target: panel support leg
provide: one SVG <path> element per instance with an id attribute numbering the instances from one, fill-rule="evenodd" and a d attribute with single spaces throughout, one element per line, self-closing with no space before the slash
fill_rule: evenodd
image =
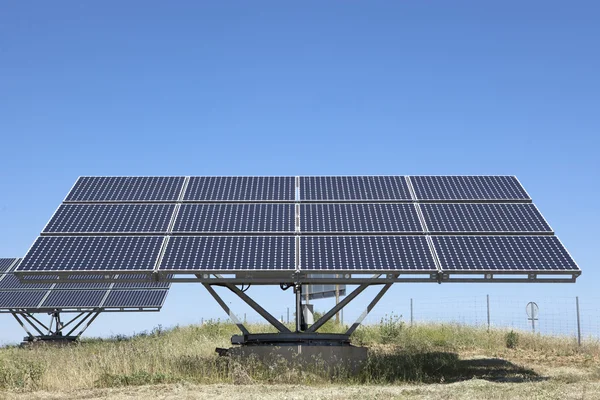
<path id="1" fill-rule="evenodd" d="M 298 284 L 297 283 L 294 287 L 294 291 L 296 298 L 296 327 L 295 332 L 297 333 L 301 332 L 302 326 L 302 286 Z"/>
<path id="2" fill-rule="evenodd" d="M 384 286 L 359 317 L 348 330 L 346 333 L 347 335 L 351 335 L 358 327 L 383 296 L 392 285 L 393 284 L 389 283 L 384 285 Z"/>
<path id="3" fill-rule="evenodd" d="M 239 319 L 219 296 L 210 284 L 204 283 L 202 284 L 212 296 L 219 304 L 228 315 L 233 322 L 237 325 L 241 332 L 245 335 L 249 335 L 250 333 Z"/>
<path id="4" fill-rule="evenodd" d="M 268 312 L 241 290 L 232 284 L 225 284 L 225 286 L 243 300 L 247 304 L 269 322 L 273 326 L 280 332 L 285 333 L 292 333 L 287 327 Z"/>
<path id="5" fill-rule="evenodd" d="M 83 328 L 76 336 L 78 338 L 83 334 L 95 319 L 99 316 L 101 312 L 99 311 L 98 311 L 94 313 L 90 313 L 90 315 L 93 314 L 93 315 L 89 321 L 87 322 Z M 73 331 L 76 329 L 74 328 L 72 331 Z"/>
<path id="6" fill-rule="evenodd" d="M 71 336 L 83 323 L 91 317 L 93 313 L 89 312 L 90 313 L 82 313 L 80 314 L 76 317 L 63 326 L 63 328 L 75 321 L 83 315 L 85 315 L 80 321 L 76 323 L 74 327 L 67 333 L 67 336 Z"/>
<path id="7" fill-rule="evenodd" d="M 17 313 L 13 312 L 10 313 L 13 315 L 13 316 L 25 331 L 30 338 L 33 339 L 34 337 L 34 335 L 27 329 L 25 325 L 18 316 Z M 37 329 L 34 325 L 33 327 L 37 330 Z M 39 333 L 39 330 L 38 331 Z M 41 332 L 40 333 L 41 335 Z"/>
<path id="8" fill-rule="evenodd" d="M 362 292 L 369 286 L 374 283 L 364 283 L 357 288 L 328 312 L 307 329 L 307 332 L 315 332 L 329 320 L 338 312 L 342 309 Z M 380 275 L 376 275 L 372 278 L 376 279 Z"/>

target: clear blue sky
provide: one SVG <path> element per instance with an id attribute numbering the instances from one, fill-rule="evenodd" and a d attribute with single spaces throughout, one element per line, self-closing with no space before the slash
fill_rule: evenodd
<path id="1" fill-rule="evenodd" d="M 583 270 L 579 283 L 564 285 L 396 285 L 378 307 L 379 313 L 390 312 L 410 297 L 434 299 L 453 295 L 542 296 L 597 296 L 599 235 L 600 55 L 600 7 L 597 2 L 538 1 L 464 2 L 377 1 L 255 2 L 65 2 L 7 2 L 0 8 L 0 129 L 2 166 L 0 170 L 0 256 L 23 256 L 79 175 L 252 175 L 371 174 L 516 174 Z M 101 316 L 90 334 L 130 333 L 161 324 L 168 326 L 224 316 L 201 285 L 175 285 L 161 314 Z M 252 290 L 258 298 L 269 302 L 277 315 L 294 302 L 289 292 Z M 20 340 L 20 327 L 7 316 L 0 316 L 0 342 Z M 357 303 L 346 315 L 358 314 L 365 303 Z"/>

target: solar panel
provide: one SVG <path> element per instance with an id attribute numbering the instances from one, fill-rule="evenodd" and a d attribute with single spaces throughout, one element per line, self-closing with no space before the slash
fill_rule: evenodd
<path id="1" fill-rule="evenodd" d="M 537 271 L 578 271 L 579 269 L 564 247 L 555 236 L 434 236 L 432 238 L 443 271 L 498 271 L 502 272 Z"/>
<path id="2" fill-rule="evenodd" d="M 183 204 L 180 209 L 172 232 L 181 232 L 194 233 L 207 232 L 216 233 L 225 232 L 229 233 L 236 232 L 258 233 L 263 232 L 295 232 L 295 213 L 293 204 Z"/>
<path id="3" fill-rule="evenodd" d="M 102 306 L 102 301 L 106 295 L 107 292 L 103 290 L 64 290 L 62 291 L 51 291 L 47 298 L 43 302 L 40 308 L 68 308 L 87 307 L 94 308 Z"/>
<path id="4" fill-rule="evenodd" d="M 423 232 L 414 204 L 386 203 L 373 204 L 363 203 L 331 203 L 327 204 L 301 204 L 301 231 L 305 233 L 318 233 L 322 232 L 333 233 L 369 233 L 374 232 L 397 233 L 410 233 Z"/>
<path id="5" fill-rule="evenodd" d="M 513 176 L 411 176 L 410 179 L 417 200 L 433 200 L 456 201 L 465 200 L 506 201 L 511 200 L 530 201 L 530 198 L 516 178 Z"/>
<path id="6" fill-rule="evenodd" d="M 134 236 L 43 236 L 38 238 L 17 269 L 17 271 L 42 271 L 46 272 L 59 271 L 102 271 L 106 270 L 131 271 L 153 270 L 163 241 L 163 237 Z"/>
<path id="7" fill-rule="evenodd" d="M 33 308 L 37 307 L 44 297 L 48 291 L 45 290 L 38 291 L 8 291 L 0 292 L 0 309 L 10 309 Z"/>
<path id="8" fill-rule="evenodd" d="M 20 282 L 18 278 L 12 273 L 9 273 L 0 278 L 0 290 L 8 290 L 6 289 L 15 290 L 21 290 L 44 289 L 49 289 L 52 285 L 48 283 L 31 283 L 25 284 Z"/>
<path id="9" fill-rule="evenodd" d="M 161 307 L 165 299 L 168 292 L 167 290 L 148 290 L 126 291 L 118 290 L 120 291 L 111 290 L 103 305 L 105 307 Z"/>
<path id="10" fill-rule="evenodd" d="M 295 270 L 295 253 L 294 238 L 289 236 L 186 236 L 184 237 L 171 237 L 168 244 L 159 270 L 180 271 L 205 271 L 262 270 Z"/>
<path id="11" fill-rule="evenodd" d="M 512 204 L 500 203 L 482 203 L 476 204 L 462 203 L 441 204 L 420 204 L 429 232 L 494 232 L 523 233 L 527 232 L 538 233 L 552 233 L 551 229 L 537 209 L 533 204 L 516 203 Z"/>
<path id="12" fill-rule="evenodd" d="M 295 200 L 295 177 L 190 177 L 186 192 L 184 196 L 184 201 L 291 201 Z"/>
<path id="13" fill-rule="evenodd" d="M 171 284 L 167 281 L 147 281 L 147 276 L 140 274 L 119 274 L 119 279 L 128 280 L 128 282 L 122 282 L 114 284 L 113 289 L 169 289 Z M 137 282 L 133 282 L 133 280 L 138 280 Z M 170 274 L 167 279 L 171 278 Z"/>
<path id="14" fill-rule="evenodd" d="M 307 236 L 301 238 L 301 270 L 318 271 L 357 271 L 361 270 L 376 271 L 436 271 L 436 266 L 424 236 Z"/>
<path id="15" fill-rule="evenodd" d="M 100 282 L 96 283 L 88 282 L 75 282 L 71 283 L 59 283 L 54 286 L 53 290 L 78 290 L 101 289 L 106 289 L 110 288 L 111 284 L 104 282 L 105 283 Z M 86 276 L 82 276 L 82 278 L 89 278 Z M 25 284 L 28 286 L 29 284 Z"/>
<path id="16" fill-rule="evenodd" d="M 411 196 L 404 176 L 314 176 L 312 177 L 300 177 L 300 201 L 307 201 L 404 201 L 411 200 Z"/>
<path id="17" fill-rule="evenodd" d="M 6 272 L 13 264 L 17 259 L 15 258 L 0 258 L 0 273 Z"/>
<path id="18" fill-rule="evenodd" d="M 80 177 L 66 198 L 64 202 L 100 202 L 123 201 L 176 201 L 179 197 L 184 181 L 184 177 Z"/>
<path id="19" fill-rule="evenodd" d="M 139 232 L 166 232 L 176 205 L 164 204 L 62 204 L 42 233 L 103 233 L 107 232 L 116 233 Z"/>

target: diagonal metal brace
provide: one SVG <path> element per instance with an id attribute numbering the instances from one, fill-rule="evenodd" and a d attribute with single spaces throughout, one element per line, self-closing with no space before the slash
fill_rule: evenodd
<path id="1" fill-rule="evenodd" d="M 351 335 L 358 327 L 383 296 L 392 285 L 392 283 L 389 283 L 384 286 L 367 307 L 359 317 L 348 330 L 345 335 Z"/>
<path id="2" fill-rule="evenodd" d="M 203 285 L 207 290 L 219 304 L 228 315 L 230 318 L 237 326 L 244 335 L 249 335 L 250 333 L 243 324 L 220 297 L 216 292 L 211 286 L 211 285 L 203 282 Z"/>
<path id="3" fill-rule="evenodd" d="M 11 312 L 11 313 L 13 316 L 25 331 L 28 335 L 30 338 L 34 338 L 34 335 L 27 329 L 25 325 L 18 316 L 19 315 L 15 312 Z M 42 334 L 39 330 L 38 328 L 33 325 L 32 325 L 34 329 L 35 329 L 41 334 Z"/>
<path id="4" fill-rule="evenodd" d="M 305 332 L 315 332 L 336 314 L 368 287 L 374 283 L 363 283 L 339 303 L 308 328 Z M 376 275 L 372 277 L 375 279 L 381 275 Z"/>
<path id="5" fill-rule="evenodd" d="M 280 332 L 285 333 L 292 333 L 287 327 L 271 314 L 267 311 L 241 290 L 232 284 L 224 284 L 224 286 L 234 293 L 266 320 Z M 222 275 L 215 274 L 215 277 L 222 278 Z"/>

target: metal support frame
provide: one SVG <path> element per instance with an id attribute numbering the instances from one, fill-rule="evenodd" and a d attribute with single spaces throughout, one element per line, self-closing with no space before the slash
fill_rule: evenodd
<path id="1" fill-rule="evenodd" d="M 46 325 L 30 313 L 20 310 L 11 310 L 11 313 L 27 334 L 26 340 L 30 342 L 37 341 L 76 341 L 87 329 L 102 311 L 98 310 L 86 312 L 81 312 L 66 322 L 61 321 L 61 310 L 55 310 L 49 313 L 50 317 L 50 323 Z M 77 334 L 73 334 L 86 322 L 87 322 Z M 66 328 L 71 325 L 75 325 L 66 333 Z M 36 331 L 37 335 L 31 332 Z"/>
<path id="2" fill-rule="evenodd" d="M 292 331 L 261 306 L 242 290 L 230 283 L 217 283 L 213 284 L 203 283 L 203 285 L 241 331 L 243 336 L 233 335 L 231 344 L 254 345 L 266 344 L 273 345 L 287 343 L 306 344 L 315 343 L 331 345 L 346 345 L 350 343 L 349 338 L 392 285 L 394 283 L 378 279 L 382 274 L 374 274 L 369 281 L 360 285 L 341 301 L 309 327 L 305 327 L 302 309 L 302 284 L 296 282 L 293 285 L 296 305 L 295 332 Z M 376 285 L 384 285 L 368 305 L 366 309 L 344 334 L 322 334 L 317 331 L 367 288 Z M 220 286 L 225 287 L 235 294 L 278 330 L 280 332 L 273 334 L 251 334 L 241 321 L 215 290 L 213 286 Z M 215 274 L 215 278 L 222 279 L 220 275 Z"/>

